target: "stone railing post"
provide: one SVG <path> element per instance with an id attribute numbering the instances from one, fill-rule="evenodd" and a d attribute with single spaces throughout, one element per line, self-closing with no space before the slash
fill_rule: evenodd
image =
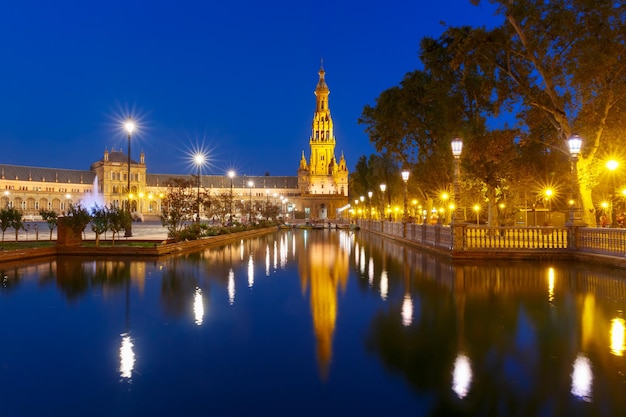
<path id="1" fill-rule="evenodd" d="M 451 225 L 452 229 L 452 251 L 461 251 L 465 250 L 465 233 L 466 225 L 463 223 L 455 223 Z"/>
<path id="2" fill-rule="evenodd" d="M 579 248 L 580 229 L 584 226 L 578 225 L 568 225 L 567 229 L 568 233 L 568 250 L 577 251 Z"/>

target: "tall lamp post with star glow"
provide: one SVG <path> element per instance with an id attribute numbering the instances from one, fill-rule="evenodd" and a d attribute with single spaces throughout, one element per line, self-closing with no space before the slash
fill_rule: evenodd
<path id="1" fill-rule="evenodd" d="M 228 172 L 228 176 L 230 179 L 230 186 L 229 207 L 229 214 L 230 218 L 229 221 L 232 225 L 232 221 L 233 215 L 232 211 L 233 191 L 233 180 L 235 176 L 235 171 L 233 170 L 229 170 Z"/>
<path id="2" fill-rule="evenodd" d="M 128 216 L 125 231 L 125 237 L 132 237 L 132 227 L 131 206 L 131 202 L 130 198 L 131 194 L 131 136 L 136 127 L 135 122 L 129 117 L 124 124 L 124 126 L 128 134 L 128 155 L 127 162 L 128 166 L 127 177 L 127 200 L 126 207 Z"/>
<path id="3" fill-rule="evenodd" d="M 201 201 L 200 197 L 201 175 L 201 168 L 204 164 L 206 159 L 203 153 L 196 153 L 194 156 L 194 162 L 197 167 L 197 208 L 196 206 L 197 212 L 196 211 L 197 216 L 196 219 L 197 223 L 200 223 L 200 205 Z"/>

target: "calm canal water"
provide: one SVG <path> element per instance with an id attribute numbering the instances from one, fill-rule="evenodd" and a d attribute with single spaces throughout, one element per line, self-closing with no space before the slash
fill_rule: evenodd
<path id="1" fill-rule="evenodd" d="M 623 271 L 571 264 L 527 263 L 454 264 L 361 232 L 327 230 L 283 231 L 201 252 L 155 260 L 122 259 L 94 260 L 64 257 L 18 265 L 1 265 L 0 310 L 0 416 L 11 417 L 52 415 L 67 416 L 371 416 L 394 415 L 431 416 L 617 416 L 626 413 L 624 308 L 626 304 L 626 275 Z"/>

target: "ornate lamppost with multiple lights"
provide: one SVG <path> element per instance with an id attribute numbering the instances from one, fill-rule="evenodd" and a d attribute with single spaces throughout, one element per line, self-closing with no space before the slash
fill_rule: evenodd
<path id="1" fill-rule="evenodd" d="M 372 191 L 368 191 L 368 196 L 369 216 L 369 220 L 373 219 L 372 218 L 372 213 L 371 198 L 373 194 L 373 192 Z"/>
<path id="2" fill-rule="evenodd" d="M 458 138 L 454 138 L 451 143 L 452 152 L 454 157 L 454 207 L 455 207 L 452 220 L 452 223 L 458 223 L 462 222 L 463 214 L 462 209 L 460 205 L 460 158 L 462 151 L 463 144 L 462 139 Z"/>
<path id="3" fill-rule="evenodd" d="M 124 126 L 128 134 L 128 155 L 127 162 L 128 166 L 127 177 L 127 198 L 126 207 L 128 216 L 125 231 L 125 237 L 132 237 L 132 229 L 131 206 L 131 141 L 131 136 L 136 126 L 133 120 L 129 117 L 125 122 Z"/>
<path id="4" fill-rule="evenodd" d="M 381 221 L 384 221 L 385 219 L 385 198 L 386 184 L 380 184 L 380 188 L 382 195 L 382 204 L 381 217 Z"/>
<path id="5" fill-rule="evenodd" d="M 194 161 L 197 167 L 197 210 L 196 214 L 197 216 L 196 220 L 199 224 L 200 220 L 200 207 L 201 201 L 200 197 L 201 175 L 200 170 L 205 161 L 205 156 L 201 153 L 197 153 L 194 157 Z"/>
<path id="6" fill-rule="evenodd" d="M 582 138 L 576 134 L 568 139 L 568 146 L 572 162 L 573 189 L 572 196 L 573 204 L 570 205 L 569 217 L 567 226 L 584 226 L 582 215 L 582 211 L 580 207 L 579 184 L 577 165 L 578 157 L 581 151 L 582 143 Z"/>
<path id="7" fill-rule="evenodd" d="M 402 179 L 404 183 L 404 202 L 403 225 L 403 237 L 406 237 L 406 225 L 408 221 L 409 217 L 408 212 L 408 181 L 410 174 L 409 168 L 404 168 L 401 172 Z"/>

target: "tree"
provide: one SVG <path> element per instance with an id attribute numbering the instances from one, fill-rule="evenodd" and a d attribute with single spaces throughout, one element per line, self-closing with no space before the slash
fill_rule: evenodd
<path id="1" fill-rule="evenodd" d="M 80 204 L 70 204 L 68 209 L 65 214 L 65 216 L 68 222 L 67 224 L 75 233 L 79 234 L 83 233 L 84 229 L 91 222 L 91 217 L 88 211 Z"/>
<path id="2" fill-rule="evenodd" d="M 11 207 L 7 207 L 0 210 L 0 228 L 2 231 L 2 242 L 4 242 L 4 238 L 6 230 L 10 227 L 15 229 L 16 239 L 16 243 L 18 239 L 18 231 L 24 228 L 22 218 L 22 213 L 15 208 Z"/>
<path id="3" fill-rule="evenodd" d="M 51 210 L 42 209 L 38 212 L 42 217 L 42 218 L 47 224 L 48 225 L 50 234 L 49 239 L 52 240 L 52 234 L 53 230 L 57 227 L 58 219 L 58 215 L 55 211 Z"/>
<path id="4" fill-rule="evenodd" d="M 163 226 L 167 228 L 168 232 L 168 236 L 173 237 L 182 230 L 186 222 L 193 220 L 193 209 L 197 203 L 197 199 L 193 188 L 194 184 L 192 180 L 177 178 L 171 178 L 168 184 L 166 193 L 162 201 L 162 208 L 161 221 Z"/>
<path id="5" fill-rule="evenodd" d="M 621 136 L 626 127 L 626 66 L 626 5 L 622 2 L 598 2 L 587 0 L 565 0 L 558 2 L 546 2 L 538 0 L 487 0 L 497 6 L 497 13 L 504 17 L 504 23 L 492 30 L 476 29 L 471 34 L 472 40 L 457 56 L 459 62 L 474 61 L 498 80 L 496 91 L 498 103 L 512 102 L 517 115 L 523 122 L 527 121 L 524 117 L 534 108 L 553 128 L 551 136 L 537 136 L 535 132 L 527 130 L 525 140 L 544 141 L 545 145 L 562 154 L 564 162 L 570 159 L 566 140 L 576 133 L 584 137 L 583 149 L 577 165 L 581 199 L 586 223 L 595 224 L 592 192 L 598 159 L 606 158 L 609 152 L 621 146 Z M 471 0 L 476 5 L 482 0 Z"/>
<path id="6" fill-rule="evenodd" d="M 126 229 L 126 225 L 131 221 L 129 212 L 120 208 L 116 206 L 110 206 L 107 212 L 108 216 L 108 225 L 109 229 L 112 233 L 112 244 L 114 247 L 116 234 L 118 236 L 121 231 Z"/>
<path id="7" fill-rule="evenodd" d="M 96 247 L 98 247 L 100 242 L 100 235 L 104 233 L 109 230 L 110 222 L 110 217 L 107 207 L 95 205 L 91 211 L 91 230 L 95 233 L 96 237 Z"/>
<path id="8" fill-rule="evenodd" d="M 485 154 L 485 145 L 490 139 L 487 121 L 494 116 L 497 108 L 491 101 L 495 82 L 490 74 L 484 72 L 474 63 L 460 65 L 455 62 L 459 50 L 466 40 L 471 28 L 448 29 L 439 39 L 424 38 L 421 43 L 420 56 L 425 68 L 406 74 L 400 85 L 386 90 L 377 98 L 375 107 L 366 106 L 358 123 L 369 125 L 366 129 L 377 150 L 386 150 L 397 163 L 410 169 L 409 190 L 421 197 L 428 206 L 444 192 L 452 190 L 453 174 L 453 158 L 450 146 L 452 138 L 461 137 L 467 143 L 475 141 L 481 144 L 473 148 L 481 155 Z M 484 197 L 497 195 L 493 181 L 489 183 L 483 183 Z M 513 135 L 503 133 L 502 138 L 508 138 L 513 147 Z M 388 198 L 400 193 L 389 188 Z M 398 168 L 391 178 L 400 177 Z M 502 170 L 495 178 L 507 171 Z M 389 180 L 388 187 L 395 182 Z M 484 181 L 487 177 L 478 177 Z"/>

